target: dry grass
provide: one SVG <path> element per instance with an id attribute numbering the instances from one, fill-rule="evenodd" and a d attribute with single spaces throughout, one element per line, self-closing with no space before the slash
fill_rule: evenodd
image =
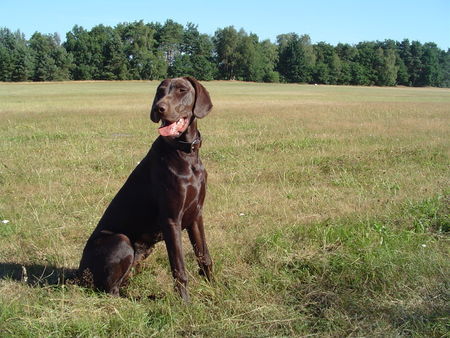
<path id="1" fill-rule="evenodd" d="M 83 245 L 107 205 L 156 136 L 156 126 L 149 121 L 148 112 L 157 82 L 69 82 L 36 84 L 0 84 L 0 219 L 10 223 L 0 223 L 0 331 L 6 335 L 81 336 L 143 336 L 208 335 L 215 336 L 332 335 L 412 335 L 441 336 L 447 334 L 448 296 L 448 219 L 450 94 L 449 89 L 376 88 L 211 82 L 205 84 L 211 93 L 215 107 L 211 115 L 199 123 L 204 139 L 201 155 L 210 175 L 205 213 L 208 240 L 215 263 L 216 284 L 210 285 L 197 276 L 192 252 L 186 249 L 192 304 L 185 306 L 174 295 L 164 247 L 160 244 L 146 263 L 145 271 L 133 279 L 126 290 L 128 298 L 116 299 L 61 282 L 77 266 Z"/>

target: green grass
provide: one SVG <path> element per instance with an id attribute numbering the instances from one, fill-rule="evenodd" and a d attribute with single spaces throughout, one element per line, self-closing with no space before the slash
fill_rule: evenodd
<path id="1" fill-rule="evenodd" d="M 450 93 L 449 89 L 350 87 L 214 82 L 206 83 L 215 107 L 210 115 L 198 123 L 204 139 L 201 155 L 209 174 L 205 214 L 208 242 L 215 265 L 215 282 L 210 284 L 196 275 L 196 263 L 188 239 L 184 238 L 191 304 L 185 306 L 174 293 L 165 250 L 162 242 L 146 261 L 144 271 L 133 278 L 125 290 L 126 298 L 114 298 L 65 282 L 77 267 L 83 246 L 109 202 L 156 137 L 156 126 L 149 121 L 149 110 L 157 82 L 87 82 L 0 84 L 0 220 L 10 220 L 0 225 L 0 332 L 2 336 L 284 336 L 447 336 L 449 331 L 449 210 Z"/>

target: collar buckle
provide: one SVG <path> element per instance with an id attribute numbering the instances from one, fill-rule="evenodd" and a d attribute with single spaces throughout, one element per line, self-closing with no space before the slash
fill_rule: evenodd
<path id="1" fill-rule="evenodd" d="M 182 151 L 186 153 L 191 153 L 196 150 L 198 150 L 201 146 L 202 142 L 202 138 L 201 137 L 200 132 L 197 131 L 198 135 L 194 140 L 194 141 L 190 142 L 182 141 L 178 139 L 173 139 L 165 137 L 163 137 L 164 142 L 165 141 L 174 148 L 178 150 Z"/>
<path id="2" fill-rule="evenodd" d="M 200 148 L 202 140 L 200 139 L 202 138 L 196 138 L 191 144 L 191 151 L 194 151 L 197 145 L 198 145 L 197 149 Z"/>

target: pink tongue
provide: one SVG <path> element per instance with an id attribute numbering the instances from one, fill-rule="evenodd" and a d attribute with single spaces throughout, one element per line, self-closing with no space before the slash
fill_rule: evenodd
<path id="1" fill-rule="evenodd" d="M 171 124 L 164 127 L 160 127 L 158 130 L 160 135 L 165 136 L 177 136 L 178 134 L 177 126 L 177 122 L 175 122 Z"/>

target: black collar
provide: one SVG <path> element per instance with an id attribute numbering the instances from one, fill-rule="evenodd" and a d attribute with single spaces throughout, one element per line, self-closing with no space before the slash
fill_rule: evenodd
<path id="1" fill-rule="evenodd" d="M 199 131 L 197 131 L 197 135 L 195 139 L 191 142 L 188 142 L 180 140 L 179 138 L 163 137 L 164 140 L 175 149 L 180 150 L 186 153 L 190 153 L 200 148 L 202 144 L 202 140 L 201 135 Z"/>

